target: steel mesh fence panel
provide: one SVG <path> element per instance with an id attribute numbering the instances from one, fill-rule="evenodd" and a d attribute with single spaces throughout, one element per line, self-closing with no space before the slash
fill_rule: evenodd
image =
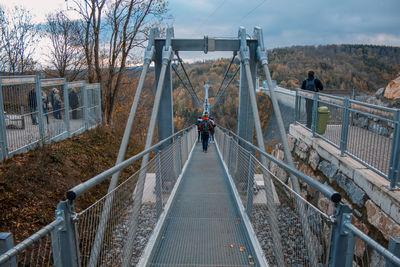
<path id="1" fill-rule="evenodd" d="M 64 79 L 45 79 L 40 81 L 41 85 L 41 103 L 43 111 L 43 117 L 42 119 L 44 127 L 44 137 L 45 141 L 48 141 L 60 138 L 65 138 L 67 135 L 67 125 L 65 114 L 65 108 L 63 108 L 65 102 L 64 95 Z"/>
<path id="2" fill-rule="evenodd" d="M 196 138 L 196 131 L 192 130 L 184 136 L 178 138 L 170 145 L 159 151 L 149 162 L 143 169 L 139 170 L 128 178 L 111 192 L 83 211 L 77 214 L 76 219 L 77 229 L 79 241 L 80 261 L 82 266 L 90 266 L 91 258 L 94 248 L 96 233 L 99 229 L 102 212 L 109 212 L 109 218 L 105 227 L 99 254 L 97 261 L 97 266 L 120 266 L 122 262 L 124 247 L 129 229 L 129 223 L 133 210 L 133 204 L 135 197 L 136 183 L 140 177 L 144 172 L 146 176 L 138 219 L 138 226 L 135 237 L 131 260 L 130 261 L 133 266 L 137 264 L 157 222 L 159 214 L 161 213 L 181 172 L 183 165 L 186 161 L 189 155 L 190 150 L 194 143 Z M 112 199 L 107 211 L 104 211 L 105 204 L 110 197 Z"/>
<path id="3" fill-rule="evenodd" d="M 341 137 L 342 131 L 342 127 L 347 127 L 347 125 L 343 125 L 343 105 L 339 105 L 335 104 L 325 101 L 318 96 L 318 107 L 324 106 L 328 108 L 328 117 L 326 125 L 326 130 L 322 132 L 318 132 L 318 125 L 320 116 L 317 110 L 317 116 L 316 121 L 317 125 L 316 130 L 316 134 L 320 136 L 327 141 L 338 148 L 340 148 Z"/>
<path id="4" fill-rule="evenodd" d="M 359 238 L 355 236 L 354 239 L 354 249 L 353 262 L 352 266 L 357 267 L 366 267 L 381 266 L 385 266 L 386 262 L 385 258 L 378 252 L 372 247 Z"/>
<path id="5" fill-rule="evenodd" d="M 320 94 L 312 96 L 312 93 L 301 92 L 297 94 L 296 103 L 297 107 L 296 122 L 312 131 L 311 127 L 310 114 L 315 115 L 315 135 L 320 137 L 337 148 L 341 150 L 341 154 L 347 154 L 374 171 L 388 179 L 394 179 L 390 175 L 390 169 L 395 167 L 393 160 L 398 152 L 398 148 L 392 147 L 398 135 L 396 128 L 398 121 L 395 117 L 399 110 L 369 104 L 347 98 L 339 97 L 330 95 Z M 313 111 L 310 104 L 317 100 L 317 107 L 325 106 L 328 110 L 326 125 L 326 129 L 322 126 L 321 119 L 324 115 L 317 111 Z"/>
<path id="6" fill-rule="evenodd" d="M 1 91 L 2 94 L 4 118 L 6 137 L 5 143 L 6 141 L 8 153 L 12 153 L 25 147 L 36 144 L 40 139 L 40 133 L 38 123 L 38 116 L 37 101 L 35 91 L 35 76 L 21 77 L 17 76 L 15 77 L 1 77 L 2 82 Z"/>
<path id="7" fill-rule="evenodd" d="M 0 255 L 1 266 L 19 266 L 23 267 L 28 266 L 59 266 L 61 259 L 60 251 L 58 245 L 60 236 L 58 227 L 61 225 L 61 221 L 56 220 L 21 243 L 11 250 L 17 254 L 12 255 L 10 250 L 4 254 Z"/>
<path id="8" fill-rule="evenodd" d="M 85 105 L 84 84 L 82 83 L 72 82 L 67 85 L 68 91 L 70 127 L 71 134 L 75 134 L 81 132 L 85 129 Z"/>
<path id="9" fill-rule="evenodd" d="M 233 139 L 218 129 L 216 133 L 217 143 L 221 151 L 230 147 L 230 153 L 224 155 L 224 160 L 235 183 L 236 189 L 249 216 L 268 263 L 272 266 L 277 266 L 276 256 L 283 257 L 285 263 L 289 266 L 318 266 L 328 264 L 330 235 L 332 230 L 330 217 L 318 209 L 299 195 L 289 186 L 282 181 L 260 163 L 253 154 L 242 147 Z M 275 250 L 272 233 L 278 233 L 282 242 L 282 251 Z M 266 192 L 263 179 L 268 175 L 272 181 L 271 192 Z M 267 217 L 271 216 L 271 212 L 277 212 L 278 225 L 271 225 Z M 273 194 L 273 204 L 269 202 L 266 194 Z M 274 209 L 270 210 L 272 205 Z"/>
<path id="10" fill-rule="evenodd" d="M 99 117 L 100 111 L 100 105 L 99 101 L 100 87 L 99 85 L 87 85 L 86 87 L 88 98 L 88 120 L 89 128 L 91 128 L 97 126 L 100 122 L 100 115 Z M 73 95 L 71 97 L 75 98 Z M 71 117 L 72 115 L 72 110 L 71 112 Z M 78 102 L 79 104 L 79 99 Z"/>
<path id="11" fill-rule="evenodd" d="M 48 79 L 44 79 L 40 80 L 38 76 L 29 75 L 31 76 L 0 76 L 0 149 L 1 155 L 0 160 L 17 153 L 23 153 L 39 145 L 64 139 L 72 135 L 80 133 L 87 129 L 95 127 L 101 123 L 100 84 L 90 84 L 86 85 L 85 81 L 81 81 L 66 83 L 64 78 Z M 87 86 L 87 97 L 84 92 Z"/>
<path id="12" fill-rule="evenodd" d="M 109 193 L 85 210 L 77 214 L 77 224 L 81 262 L 82 266 L 88 266 L 96 234 L 105 203 L 108 198 L 112 198 L 112 203 L 109 207 L 109 218 L 105 228 L 104 235 L 97 263 L 100 266 L 113 266 L 121 264 L 123 248 L 128 229 L 128 220 L 130 216 L 131 210 L 135 195 L 135 186 L 141 172 L 141 169 L 134 174 Z M 154 157 L 146 167 L 146 179 L 140 214 L 139 218 L 144 218 L 148 216 L 149 221 L 139 227 L 136 238 L 140 239 L 140 234 L 146 231 L 151 231 L 154 226 L 155 218 L 155 197 L 154 193 L 155 173 L 155 165 L 158 158 Z M 144 247 L 145 243 L 141 244 L 138 239 L 135 248 L 139 253 Z"/>
<path id="13" fill-rule="evenodd" d="M 387 116 L 383 117 L 383 116 L 371 114 L 372 113 L 379 113 L 379 109 L 375 109 L 368 107 L 371 113 L 361 112 L 353 107 L 356 103 L 350 103 L 349 114 L 350 119 L 348 128 L 346 153 L 355 158 L 384 176 L 388 177 L 392 147 L 394 130 L 393 127 L 394 123 L 393 112 L 387 112 Z M 358 107 L 362 105 L 357 102 Z"/>

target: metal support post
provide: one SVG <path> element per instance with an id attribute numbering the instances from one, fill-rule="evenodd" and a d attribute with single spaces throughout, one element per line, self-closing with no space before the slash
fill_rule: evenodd
<path id="1" fill-rule="evenodd" d="M 162 91 L 160 106 L 158 113 L 158 121 L 157 125 L 158 135 L 158 140 L 160 141 L 174 134 L 173 111 L 173 105 L 172 82 L 172 77 L 171 66 L 170 61 L 166 67 L 166 71 Z M 155 84 L 157 84 L 160 77 L 160 72 L 162 67 L 163 55 L 163 48 L 165 44 L 165 40 L 157 40 L 155 43 L 155 52 L 154 56 L 155 70 Z M 168 28 L 167 33 L 171 39 L 174 35 L 173 28 Z M 162 149 L 172 143 L 172 139 L 171 142 L 165 144 L 160 148 Z"/>
<path id="2" fill-rule="evenodd" d="M 256 55 L 256 47 L 258 43 L 254 42 L 249 43 L 248 60 L 250 71 L 254 74 L 250 81 L 248 79 L 244 62 L 241 61 L 240 66 L 240 76 L 239 97 L 238 120 L 238 130 L 237 134 L 242 138 L 250 142 L 253 142 L 254 124 L 254 120 L 252 112 L 251 103 L 249 92 L 249 84 L 252 84 L 254 89 L 255 77 L 257 64 L 256 63 L 257 56 Z M 246 38 L 243 42 L 247 47 Z M 245 29 L 243 34 L 246 34 Z"/>
<path id="3" fill-rule="evenodd" d="M 155 183 L 156 203 L 156 207 L 157 217 L 158 219 L 163 209 L 162 198 L 162 151 L 161 149 L 158 153 L 156 167 L 156 179 Z"/>
<path id="4" fill-rule="evenodd" d="M 65 121 L 66 129 L 68 137 L 71 137 L 71 129 L 69 111 L 69 96 L 67 82 L 65 77 L 64 80 L 63 88 L 64 98 L 65 116 Z"/>
<path id="5" fill-rule="evenodd" d="M 39 144 L 42 146 L 44 142 L 45 137 L 44 122 L 43 113 L 44 115 L 43 108 L 41 93 L 41 89 L 39 77 L 37 74 L 35 77 L 35 82 L 36 100 L 38 112 L 38 119 L 39 127 L 40 139 Z"/>
<path id="6" fill-rule="evenodd" d="M 97 90 L 98 100 L 98 121 L 100 126 L 102 123 L 102 108 L 101 103 L 102 105 L 101 98 L 101 94 L 102 94 L 101 90 L 101 86 L 99 83 Z M 142 70 L 142 72 L 141 76 L 143 76 L 143 73 L 146 73 L 147 69 L 147 64 L 145 63 Z M 139 87 L 136 91 L 134 100 L 134 102 L 136 98 L 136 94 L 139 92 L 140 93 Z M 142 78 L 140 78 L 139 83 L 140 86 L 140 82 Z M 145 62 L 146 62 L 146 56 L 145 58 Z M 132 108 L 131 109 L 132 111 Z M 128 119 L 129 121 L 129 118 Z"/>
<path id="7" fill-rule="evenodd" d="M 252 155 L 249 151 L 249 159 L 247 180 L 247 190 L 246 207 L 246 211 L 250 219 L 251 218 L 252 218 L 253 203 L 253 199 L 254 189 L 253 191 L 254 183 L 254 167 Z"/>
<path id="8" fill-rule="evenodd" d="M 331 237 L 330 256 L 330 260 L 329 267 L 348 267 L 350 262 L 352 262 L 353 254 L 350 250 L 355 247 L 350 245 L 352 245 L 350 231 L 346 228 L 346 224 L 351 222 L 352 215 L 351 210 L 348 206 L 341 203 L 337 203 L 335 207 L 335 214 L 336 221 L 333 225 L 332 233 Z M 347 259 L 351 256 L 351 260 Z"/>
<path id="9" fill-rule="evenodd" d="M 60 233 L 57 228 L 52 231 L 51 232 L 51 244 L 52 248 L 53 264 L 54 267 L 62 267 L 61 257 L 60 242 Z"/>
<path id="10" fill-rule="evenodd" d="M 0 234 L 0 255 L 1 255 L 9 250 L 14 247 L 13 236 L 12 238 L 12 233 L 8 233 L 2 232 Z M 7 262 L 9 263 L 1 264 L 0 263 L 0 267 L 16 267 L 17 265 L 16 266 L 17 260 L 16 262 L 16 257 L 12 257 L 12 259 Z"/>
<path id="11" fill-rule="evenodd" d="M 226 151 L 225 153 L 226 149 L 226 144 L 227 134 L 228 133 L 224 134 L 223 147 L 222 153 L 223 159 L 226 163 Z"/>
<path id="12" fill-rule="evenodd" d="M 300 105 L 300 101 L 299 90 L 298 87 L 296 90 L 295 103 L 294 116 L 295 120 L 295 124 L 297 124 L 297 122 L 299 118 L 298 119 L 298 114 L 300 114 L 300 108 L 299 110 Z"/>
<path id="13" fill-rule="evenodd" d="M 390 237 L 389 242 L 389 251 L 397 257 L 400 258 L 400 237 Z M 395 264 L 388 261 L 387 260 L 385 267 L 396 267 L 396 265 Z"/>
<path id="14" fill-rule="evenodd" d="M 3 101 L 3 100 L 2 79 L 0 77 L 0 134 L 1 148 L 0 146 L 1 151 L 0 156 L 0 160 L 3 160 L 9 156 L 8 153 L 7 135 L 6 132 L 5 113 Z"/>
<path id="15" fill-rule="evenodd" d="M 232 165 L 233 149 L 233 139 L 231 136 L 229 139 L 229 155 L 228 168 L 229 172 L 233 173 L 232 172 Z"/>
<path id="16" fill-rule="evenodd" d="M 344 156 L 347 146 L 348 129 L 349 119 L 349 114 L 350 102 L 348 98 L 346 97 L 344 100 L 343 106 L 342 117 L 341 133 L 340 144 L 340 149 L 341 153 L 340 156 Z"/>
<path id="17" fill-rule="evenodd" d="M 146 172 L 145 166 L 146 168 L 149 158 L 149 154 L 146 154 L 143 158 L 141 165 L 142 170 L 139 175 L 139 178 L 136 185 L 136 192 L 133 205 L 133 211 L 130 219 L 129 230 L 127 238 L 127 242 L 124 247 L 123 254 L 122 267 L 126 267 L 130 266 L 130 260 L 132 256 L 132 249 L 138 221 L 139 210 L 140 210 L 144 187 Z M 172 51 L 171 42 L 171 36 L 167 35 L 166 42 L 163 51 L 163 55 L 162 66 L 159 80 L 157 84 L 157 88 L 152 112 L 146 140 L 145 149 L 149 148 L 151 146 L 156 122 L 159 109 L 163 85 L 167 67 L 173 55 Z"/>
<path id="18" fill-rule="evenodd" d="M 77 242 L 76 228 L 73 216 L 75 215 L 74 207 L 73 202 L 67 200 L 59 203 L 57 207 L 56 213 L 56 217 L 62 219 L 63 223 L 58 227 L 59 235 L 59 246 L 61 253 L 61 265 L 64 267 L 76 267 L 80 266 L 79 259 L 79 252 Z"/>
<path id="19" fill-rule="evenodd" d="M 86 83 L 84 83 L 83 90 L 83 107 L 85 127 L 85 130 L 88 130 L 89 126 L 88 105 L 88 99 Z"/>
<path id="20" fill-rule="evenodd" d="M 148 46 L 145 52 L 144 64 L 135 95 L 127 122 L 115 165 L 117 165 L 124 160 L 136 112 L 142 90 L 147 71 L 152 60 L 154 51 L 154 39 L 156 34 L 156 30 L 152 29 L 150 33 L 150 37 L 149 41 Z M 110 211 L 110 207 L 113 201 L 113 195 L 106 199 L 99 224 L 95 239 L 94 244 L 91 251 L 90 258 L 88 266 L 92 267 L 97 266 L 98 257 L 100 252 L 101 244 L 102 244 Z M 108 188 L 108 192 L 110 192 L 115 188 L 118 183 L 120 173 L 119 171 L 113 174 Z M 101 112 L 101 85 L 99 85 L 99 114 L 100 122 L 102 117 Z"/>
<path id="21" fill-rule="evenodd" d="M 388 177 L 390 181 L 390 189 L 394 189 L 399 180 L 400 170 L 400 162 L 399 164 L 400 158 L 400 151 L 399 153 L 400 147 L 400 110 L 396 110 L 394 114 L 394 130 L 392 139 L 391 158 L 390 156 L 389 168 Z"/>
<path id="22" fill-rule="evenodd" d="M 246 30 L 241 26 L 239 30 L 240 46 L 240 54 L 241 66 L 244 70 L 247 78 L 248 86 L 248 101 L 252 112 L 254 124 L 250 124 L 251 130 L 255 124 L 258 146 L 261 150 L 265 152 L 265 147 L 257 105 L 253 79 L 252 71 L 250 65 L 250 55 L 256 56 L 255 50 L 258 46 L 252 46 L 251 48 L 247 46 L 246 37 Z M 269 204 L 270 216 L 268 216 L 270 225 L 274 229 L 279 229 L 278 224 L 277 213 L 274 204 L 274 187 L 270 177 L 267 175 L 263 175 L 264 181 L 267 200 Z M 277 231 L 272 231 L 272 237 L 274 245 L 274 250 L 278 266 L 285 266 L 280 235 Z M 262 164 L 267 167 L 267 160 L 265 157 L 261 157 Z M 251 137 L 250 142 L 251 142 L 253 137 L 251 133 L 251 136 L 246 135 L 247 139 Z M 253 74 L 255 74 L 254 70 Z"/>
<path id="23" fill-rule="evenodd" d="M 179 137 L 176 139 L 177 145 L 177 158 L 175 160 L 177 163 L 177 176 L 179 175 L 182 169 L 182 163 L 183 159 L 182 152 L 182 146 L 183 138 Z"/>
<path id="24" fill-rule="evenodd" d="M 312 120 L 312 124 L 311 128 L 313 137 L 316 137 L 317 120 L 318 112 L 317 113 L 318 106 L 318 94 L 319 93 L 315 92 L 314 93 L 313 99 L 314 97 L 313 104 L 313 109 Z"/>

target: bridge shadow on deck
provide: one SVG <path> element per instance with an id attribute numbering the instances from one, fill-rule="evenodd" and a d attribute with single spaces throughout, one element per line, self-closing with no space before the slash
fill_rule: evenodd
<path id="1" fill-rule="evenodd" d="M 197 143 L 173 202 L 162 229 L 151 261 L 151 266 L 259 266 L 253 249 L 229 184 L 228 178 L 224 170 L 222 163 L 217 154 L 215 144 L 210 144 L 207 154 L 202 151 L 201 143 Z"/>

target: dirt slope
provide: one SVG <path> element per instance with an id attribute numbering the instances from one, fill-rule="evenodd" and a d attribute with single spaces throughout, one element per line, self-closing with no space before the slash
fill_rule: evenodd
<path id="1" fill-rule="evenodd" d="M 121 134 L 107 127 L 103 127 L 57 143 L 38 148 L 25 154 L 17 155 L 0 163 L 0 232 L 12 232 L 14 237 L 14 242 L 20 242 L 53 220 L 56 206 L 59 201 L 65 199 L 65 193 L 74 186 L 113 166 L 119 149 Z M 108 182 L 93 189 L 77 202 L 77 209 L 83 208 L 97 199 L 107 191 Z M 128 148 L 128 155 L 135 155 L 143 148 L 136 144 Z M 132 171 L 139 163 L 127 170 Z"/>

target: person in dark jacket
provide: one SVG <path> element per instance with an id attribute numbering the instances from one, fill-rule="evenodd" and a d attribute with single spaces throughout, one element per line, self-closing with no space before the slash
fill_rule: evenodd
<path id="1" fill-rule="evenodd" d="M 38 124 L 36 120 L 36 114 L 37 102 L 35 88 L 30 91 L 29 90 L 28 97 L 28 105 L 30 110 L 30 114 L 33 126 Z"/>
<path id="2" fill-rule="evenodd" d="M 207 153 L 208 144 L 209 138 L 209 132 L 211 131 L 212 127 L 211 123 L 209 120 L 207 115 L 204 115 L 203 119 L 200 125 L 201 135 L 202 138 L 203 152 Z"/>
<path id="3" fill-rule="evenodd" d="M 72 112 L 72 119 L 77 119 L 78 112 L 77 108 L 79 107 L 79 99 L 77 94 L 73 88 L 69 94 L 69 104 L 71 108 Z"/>
<path id="4" fill-rule="evenodd" d="M 53 105 L 54 116 L 56 119 L 61 120 L 62 118 L 61 112 L 62 106 L 62 101 L 60 96 L 59 91 L 57 88 L 54 92 L 54 107 Z"/>
<path id="5" fill-rule="evenodd" d="M 308 78 L 304 80 L 302 84 L 301 89 L 308 91 L 317 92 L 323 90 L 323 85 L 320 80 L 314 77 L 314 71 L 310 70 L 308 73 Z M 306 126 L 311 129 L 312 123 L 313 110 L 314 100 L 306 98 L 306 109 L 307 119 Z"/>

